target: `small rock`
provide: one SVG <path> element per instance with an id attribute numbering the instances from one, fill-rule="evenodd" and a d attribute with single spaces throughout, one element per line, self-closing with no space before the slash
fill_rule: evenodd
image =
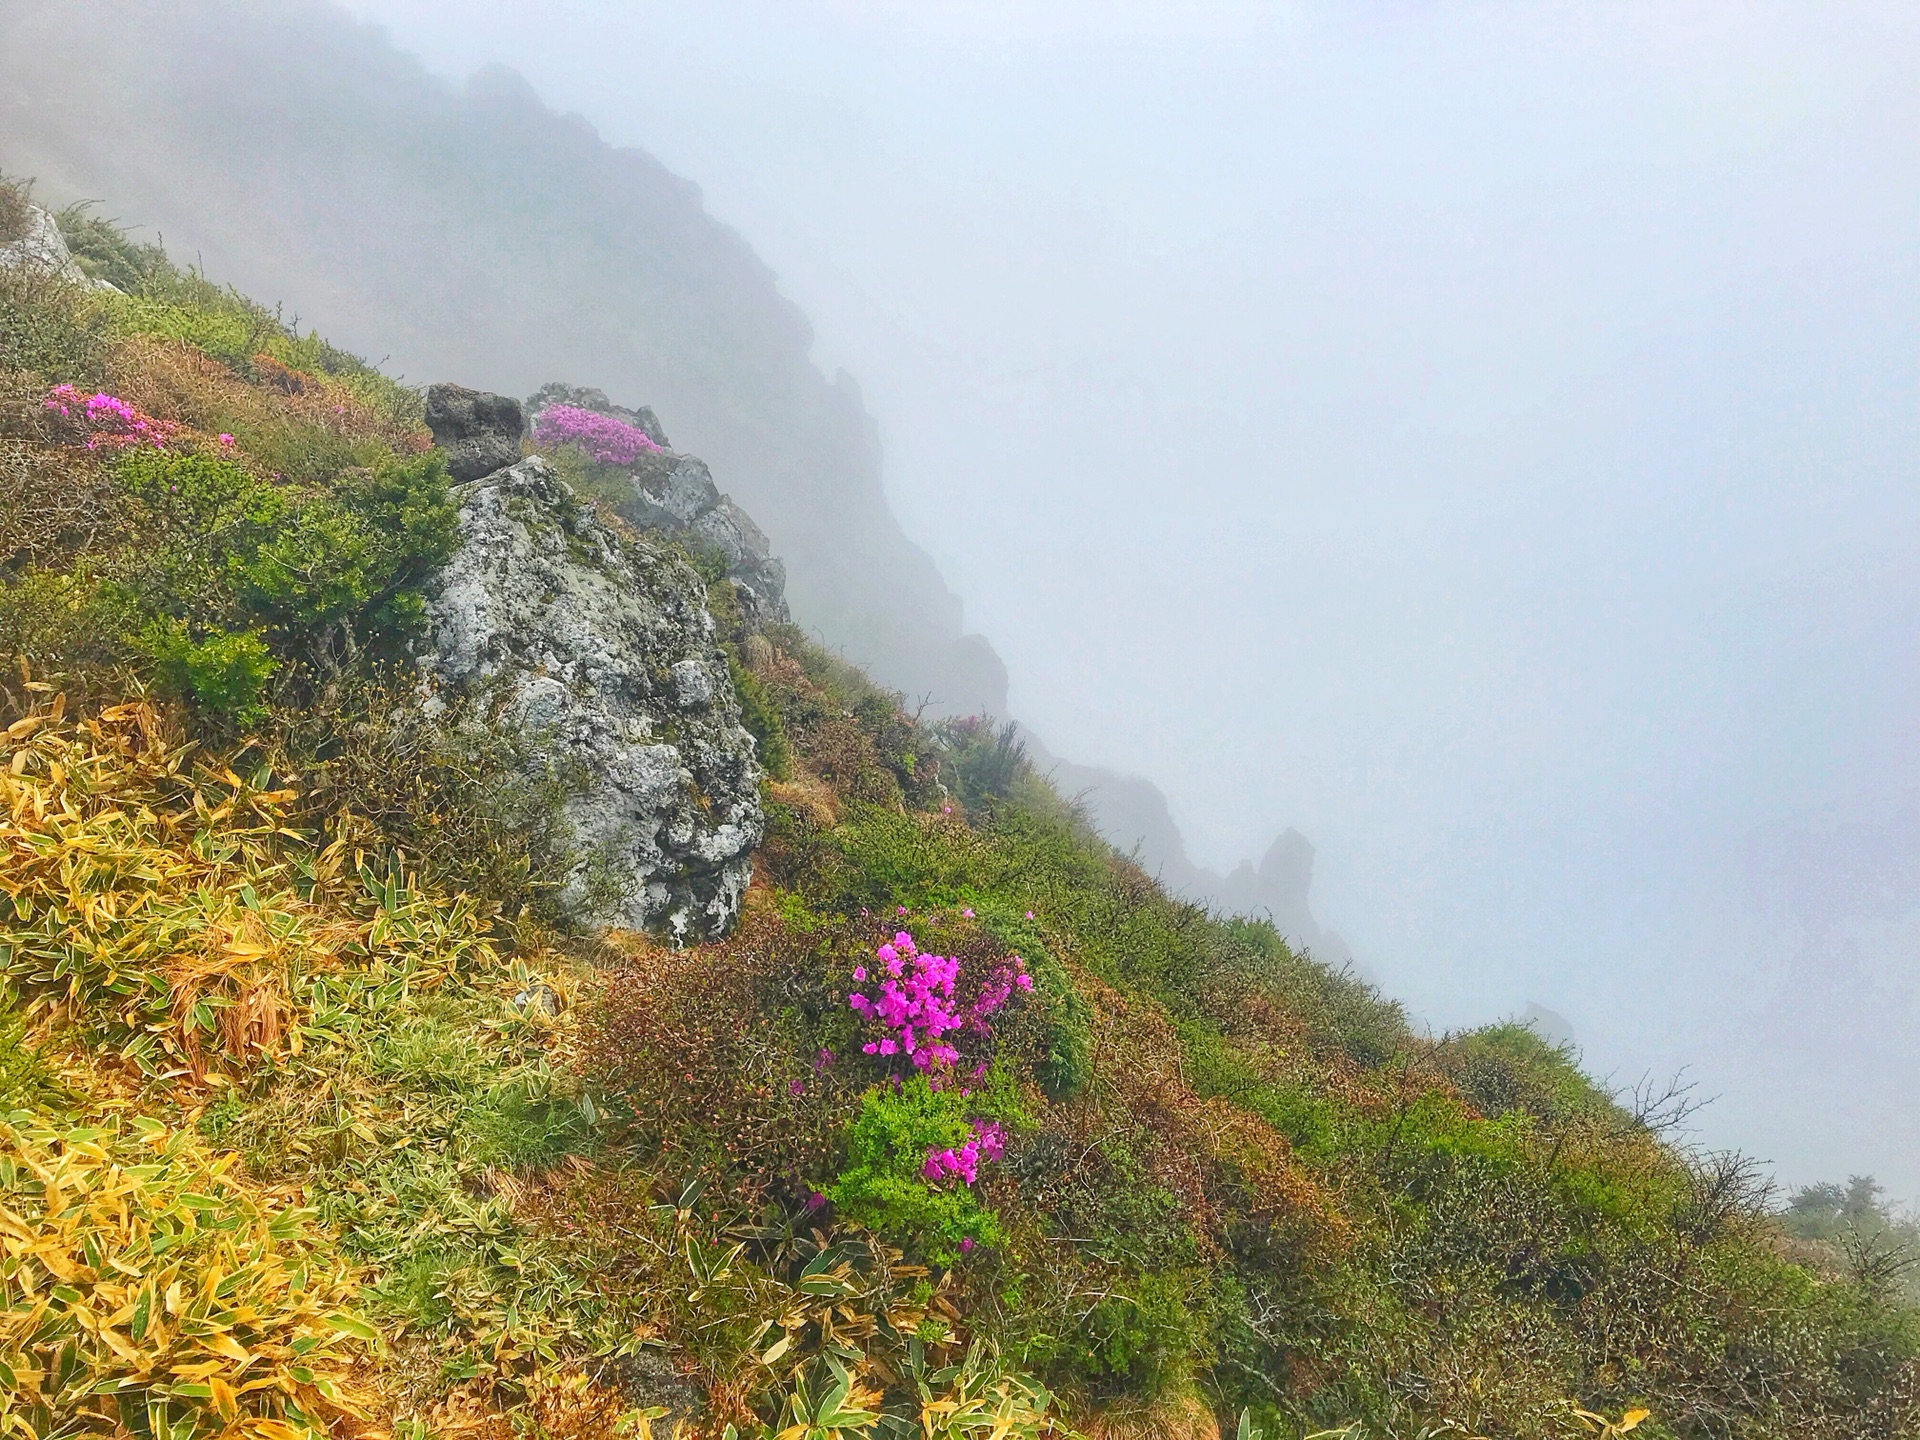
<path id="1" fill-rule="evenodd" d="M 701 709 L 712 703 L 716 692 L 716 687 L 711 664 L 695 659 L 688 659 L 676 663 L 671 670 L 677 700 L 681 707 L 687 709 Z"/>
<path id="2" fill-rule="evenodd" d="M 512 1002 L 515 1008 L 525 1013 L 531 1013 L 549 1017 L 557 1016 L 564 1006 L 557 992 L 543 982 L 537 982 L 532 986 L 517 993 Z"/>
<path id="3" fill-rule="evenodd" d="M 429 388 L 424 415 L 435 445 L 446 452 L 449 471 L 456 483 L 475 480 L 515 463 L 521 458 L 520 439 L 525 426 L 520 402 L 511 398 L 450 384 L 435 384 Z"/>

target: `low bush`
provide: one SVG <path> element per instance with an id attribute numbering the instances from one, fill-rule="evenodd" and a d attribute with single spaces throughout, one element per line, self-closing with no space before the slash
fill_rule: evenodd
<path id="1" fill-rule="evenodd" d="M 956 1089 L 934 1089 L 922 1074 L 897 1085 L 869 1088 L 846 1134 L 847 1163 L 826 1193 L 846 1219 L 898 1242 L 910 1244 L 936 1263 L 949 1265 L 979 1245 L 997 1245 L 1005 1238 L 995 1217 L 979 1203 L 971 1187 L 974 1176 L 940 1168 L 937 1157 L 978 1144 L 972 1108 Z"/>
<path id="2" fill-rule="evenodd" d="M 31 231 L 31 186 L 29 182 L 0 177 L 0 246 L 20 241 Z"/>
<path id="3" fill-rule="evenodd" d="M 69 381 L 85 386 L 103 379 L 111 325 L 100 298 L 83 283 L 37 267 L 0 265 L 0 373 L 26 374 L 51 381 Z"/>

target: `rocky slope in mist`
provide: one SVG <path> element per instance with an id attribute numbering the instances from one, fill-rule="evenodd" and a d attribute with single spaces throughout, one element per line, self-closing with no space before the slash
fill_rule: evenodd
<path id="1" fill-rule="evenodd" d="M 584 120 L 556 114 L 513 72 L 490 69 L 457 89 L 434 78 L 377 32 L 318 0 L 259 7 L 223 0 L 171 0 L 148 6 L 18 0 L 0 10 L 0 84 L 10 101 L 0 136 L 0 170 L 39 177 L 42 198 L 62 202 L 111 195 L 113 212 L 252 296 L 273 298 L 344 345 L 417 379 L 451 376 L 514 396 L 563 376 L 648 405 L 685 449 L 706 457 L 792 570 L 783 579 L 801 624 L 936 714 L 1007 714 L 1007 673 L 986 638 L 964 633 L 961 602 L 895 521 L 882 490 L 879 437 L 851 376 L 822 377 L 810 360 L 811 329 L 745 240 L 704 211 L 699 190 L 641 151 L 607 145 Z M 1062 790 L 1084 793 L 1093 822 L 1178 893 L 1244 913 L 1271 914 L 1282 930 L 1338 963 L 1346 945 L 1313 921 L 1297 847 L 1227 878 L 1192 865 L 1160 792 L 1139 778 L 1061 763 Z"/>
<path id="2" fill-rule="evenodd" d="M 72 228 L 91 264 L 111 260 L 125 293 L 62 277 L 59 262 L 0 265 L 0 917 L 0 1432 L 286 1440 L 347 1436 L 681 1435 L 686 1440 L 1030 1440 L 1413 1435 L 1908 1440 L 1920 1429 L 1920 1319 L 1893 1291 L 1884 1251 L 1786 1234 L 1750 1161 L 1685 1150 L 1521 1026 L 1423 1036 L 1377 991 L 1298 954 L 1266 923 L 1223 920 L 1173 898 L 1087 831 L 1000 726 L 926 717 L 776 618 L 748 522 L 641 412 L 544 406 L 524 439 L 517 401 L 443 388 L 426 397 L 121 237 Z M 0 183 L 0 245 L 45 227 Z M 574 868 L 570 839 L 597 849 L 600 886 Z"/>
<path id="3" fill-rule="evenodd" d="M 454 89 L 338 8 L 312 0 L 262 6 L 227 0 L 170 0 L 152 5 L 18 0 L 0 8 L 0 169 L 38 178 L 41 197 L 59 202 L 111 195 L 113 212 L 252 296 L 273 298 L 344 345 L 421 380 L 447 376 L 513 396 L 557 378 L 590 382 L 617 396 L 645 397 L 685 448 L 707 458 L 791 562 L 791 599 L 810 627 L 904 693 L 931 696 L 941 711 L 1006 713 L 1006 671 L 984 638 L 964 634 L 960 603 L 888 510 L 876 429 L 850 376 L 823 377 L 810 361 L 811 329 L 743 239 L 704 210 L 699 190 L 641 151 L 607 145 L 584 120 L 555 114 L 516 74 L 493 69 Z"/>
<path id="4" fill-rule="evenodd" d="M 1257 865 L 1246 860 L 1224 875 L 1193 862 L 1162 790 L 1143 777 L 1059 759 L 1034 735 L 1021 733 L 1037 769 L 1064 795 L 1074 800 L 1103 837 L 1122 852 L 1130 854 L 1171 893 L 1226 913 L 1268 920 L 1290 941 L 1335 968 L 1356 964 L 1355 956 L 1343 936 L 1318 922 L 1310 900 L 1315 849 L 1305 836 L 1291 828 L 1276 837 Z"/>

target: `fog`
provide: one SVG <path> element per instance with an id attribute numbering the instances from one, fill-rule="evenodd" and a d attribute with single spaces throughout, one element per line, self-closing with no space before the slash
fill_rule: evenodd
<path id="1" fill-rule="evenodd" d="M 1008 707 L 1058 754 L 1158 782 L 1195 858 L 1224 870 L 1295 826 L 1314 843 L 1314 908 L 1386 990 L 1437 1029 L 1546 1007 L 1567 1019 L 1592 1069 L 1624 1083 L 1689 1064 L 1704 1096 L 1699 1139 L 1770 1157 L 1789 1183 L 1868 1172 L 1919 1198 L 1920 983 L 1920 484 L 1920 11 L 1897 5 L 1434 6 L 1324 4 L 554 3 L 532 6 L 362 0 L 352 7 L 452 81 L 503 61 L 551 103 L 696 182 L 812 321 L 820 370 L 850 372 L 879 428 L 887 500 L 939 573 L 892 576 L 904 594 L 945 580 L 1008 665 Z"/>
<path id="2" fill-rule="evenodd" d="M 1915 680 L 1920 369 L 1920 16 L 1902 6 L 683 5 L 470 6 L 405 1 L 360 7 L 449 75 L 506 59 L 548 99 L 697 180 L 814 321 L 821 365 L 851 370 L 880 424 L 890 499 L 1009 665 L 1012 709 L 1061 752 L 1159 781 L 1196 857 L 1225 867 L 1294 824 L 1317 844 L 1316 906 L 1384 985 L 1437 1027 L 1478 1022 L 1541 1002 L 1568 1018 L 1593 1067 L 1622 1081 L 1689 1063 L 1710 1105 L 1700 1138 L 1771 1156 L 1789 1181 L 1865 1169 L 1920 1195 L 1914 988 L 1920 952 Z"/>

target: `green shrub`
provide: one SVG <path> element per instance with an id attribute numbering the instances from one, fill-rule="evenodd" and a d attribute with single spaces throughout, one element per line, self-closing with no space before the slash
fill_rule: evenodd
<path id="1" fill-rule="evenodd" d="M 1150 1398 L 1159 1394 L 1173 1381 L 1185 1377 L 1204 1342 L 1205 1326 L 1189 1309 L 1182 1277 L 1176 1274 L 1143 1274 L 1132 1280 L 1124 1290 L 1104 1296 L 1088 1311 L 1071 1357 L 1079 1369 L 1112 1387 Z"/>
<path id="2" fill-rule="evenodd" d="M 142 615 L 123 589 L 101 583 L 88 567 L 78 567 L 71 572 L 31 570 L 11 581 L 0 580 L 0 653 L 22 656 L 35 673 L 62 674 L 70 684 L 84 677 L 108 685 L 112 673 L 143 659 L 137 644 Z"/>
<path id="3" fill-rule="evenodd" d="M 271 483 L 218 454 L 141 449 L 123 456 L 117 472 L 126 489 L 144 505 L 152 542 L 130 567 L 126 583 L 148 608 L 195 625 L 236 629 L 261 625 L 282 653 L 299 654 L 346 638 L 387 646 L 406 637 L 423 612 L 416 588 L 456 547 L 457 521 L 442 457 L 435 453 L 384 462 L 343 475 L 331 489 L 317 492 Z"/>
<path id="4" fill-rule="evenodd" d="M 83 202 L 59 211 L 56 219 L 64 239 L 77 264 L 90 279 L 103 280 L 126 293 L 138 293 L 168 267 L 164 252 L 158 244 L 142 244 L 131 240 L 117 223 L 91 213 L 91 202 Z"/>
<path id="5" fill-rule="evenodd" d="M 31 184 L 27 182 L 0 176 L 0 245 L 11 244 L 23 238 L 29 233 L 30 226 Z"/>
<path id="6" fill-rule="evenodd" d="M 202 712 L 246 730 L 266 717 L 261 693 L 278 665 L 257 633 L 214 631 L 196 642 L 180 622 L 163 617 L 153 620 L 141 639 L 141 648 L 152 661 L 159 679 L 173 694 L 189 700 Z"/>
<path id="7" fill-rule="evenodd" d="M 46 382 L 63 381 L 89 387 L 100 379 L 107 351 L 108 326 L 95 296 L 83 284 L 36 267 L 0 266 L 0 371 L 26 372 Z"/>
<path id="8" fill-rule="evenodd" d="M 792 754 L 778 710 L 757 677 L 740 661 L 732 646 L 725 646 L 728 669 L 739 703 L 742 722 L 756 740 L 758 758 L 768 777 L 775 781 L 789 780 L 792 774 Z"/>
<path id="9" fill-rule="evenodd" d="M 847 1165 L 826 1194 L 847 1219 L 919 1250 L 938 1263 L 951 1264 L 964 1249 L 1001 1243 L 1004 1234 L 996 1217 L 979 1203 L 971 1188 L 954 1181 L 930 1184 L 921 1171 L 929 1152 L 962 1146 L 971 1132 L 969 1104 L 953 1089 L 934 1090 L 924 1076 L 916 1075 L 895 1087 L 884 1084 L 868 1090 L 847 1133 Z"/>
<path id="10" fill-rule="evenodd" d="M 963 717 L 940 726 L 938 737 L 948 754 L 949 768 L 957 782 L 960 796 L 971 807 L 978 808 L 1012 798 L 1020 781 L 1031 774 L 1031 765 L 1016 725 L 1010 721 L 997 726 L 987 717 Z"/>
<path id="11" fill-rule="evenodd" d="M 1051 955 L 1038 927 L 1003 902 L 971 895 L 962 898 L 976 901 L 983 925 L 1000 948 L 1023 957 L 1034 984 L 1020 1018 L 1020 1028 L 1033 1036 L 1030 1060 L 1036 1081 L 1050 1100 L 1065 1101 L 1083 1092 L 1091 1078 L 1093 1057 L 1092 1011 L 1065 967 Z"/>

